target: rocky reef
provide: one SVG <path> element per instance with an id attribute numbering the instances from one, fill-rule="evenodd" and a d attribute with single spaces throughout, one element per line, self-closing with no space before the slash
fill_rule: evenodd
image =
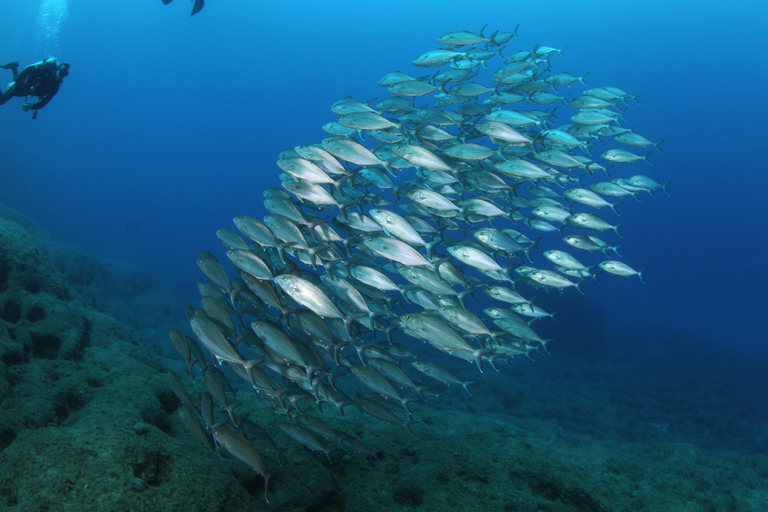
<path id="1" fill-rule="evenodd" d="M 274 451 L 263 450 L 263 456 L 275 475 L 270 485 L 271 506 L 264 503 L 262 477 L 229 456 L 220 458 L 204 449 L 188 432 L 176 414 L 179 402 L 169 387 L 164 370 L 171 368 L 182 374 L 187 368 L 179 361 L 160 359 L 142 339 L 140 327 L 124 324 L 94 307 L 113 308 L 118 299 L 105 296 L 89 303 L 82 297 L 93 293 L 93 282 L 83 285 L 83 276 L 105 272 L 102 281 L 111 282 L 110 268 L 78 251 L 62 245 L 53 253 L 45 233 L 31 221 L 3 210 L 0 230 L 0 512 L 53 511 L 262 510 L 327 512 L 334 511 L 452 510 L 475 511 L 648 511 L 763 510 L 768 506 L 768 459 L 767 455 L 718 451 L 680 442 L 665 442 L 662 432 L 648 441 L 626 442 L 617 437 L 601 438 L 598 431 L 569 431 L 562 418 L 576 422 L 581 408 L 584 416 L 611 415 L 610 402 L 592 403 L 561 388 L 561 403 L 579 404 L 556 418 L 515 416 L 515 411 L 523 411 L 553 391 L 543 380 L 517 393 L 513 385 L 492 404 L 468 401 L 461 390 L 450 390 L 446 409 L 419 407 L 413 437 L 404 430 L 351 412 L 342 426 L 376 450 L 378 462 L 369 455 L 335 450 L 327 458 L 288 441 L 277 428 L 278 419 L 245 396 L 241 408 L 266 426 L 283 452 L 281 467 Z M 122 292 L 160 297 L 151 284 Z M 555 416 L 557 403 L 550 399 L 545 405 Z M 336 417 L 324 416 L 333 427 L 342 425 Z M 79 258 L 83 272 L 70 272 Z M 179 326 L 182 320 L 168 318 L 169 327 Z M 568 371 L 579 373 L 578 361 Z M 540 376 L 517 375 L 528 380 Z"/>

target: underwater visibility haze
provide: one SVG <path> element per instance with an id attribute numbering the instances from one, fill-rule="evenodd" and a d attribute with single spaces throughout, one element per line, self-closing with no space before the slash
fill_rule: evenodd
<path id="1" fill-rule="evenodd" d="M 0 178 L 2 281 L 4 412 L 0 449 L 8 469 L 28 455 L 31 428 L 41 447 L 53 425 L 78 445 L 115 407 L 127 438 L 100 438 L 92 444 L 132 446 L 106 457 L 115 469 L 100 485 L 101 498 L 86 495 L 76 477 L 33 496 L 34 481 L 10 470 L 0 475 L 0 506 L 22 511 L 63 496 L 96 509 L 149 507 L 151 496 L 170 507 L 293 510 L 458 510 L 762 510 L 768 503 L 768 382 L 765 378 L 768 259 L 765 155 L 766 69 L 761 64 L 767 6 L 759 2 L 481 2 L 205 2 L 161 1 L 97 3 L 80 0 L 7 1 L 0 5 L 0 63 L 19 61 L 22 67 L 53 56 L 71 65 L 58 93 L 33 121 L 16 97 L 0 107 Z M 213 473 L 222 492 L 201 504 L 198 481 Z M 74 349 L 49 333 L 34 331 L 47 321 L 55 332 L 70 332 Z M 33 460 L 66 473 L 56 456 L 40 452 Z M 52 412 L 31 420 L 34 395 Z M 68 304 L 59 324 L 47 299 Z M 50 378 L 69 390 L 34 391 Z M 23 230 L 31 230 L 43 256 L 37 257 Z M 0 68 L 0 89 L 13 77 Z"/>

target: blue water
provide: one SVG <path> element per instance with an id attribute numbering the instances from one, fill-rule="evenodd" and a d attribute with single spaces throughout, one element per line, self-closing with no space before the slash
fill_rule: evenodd
<path id="1" fill-rule="evenodd" d="M 262 217 L 261 190 L 278 185 L 276 159 L 279 150 L 324 139 L 321 124 L 336 119 L 329 104 L 347 94 L 362 99 L 387 95 L 376 83 L 380 76 L 394 70 L 425 74 L 408 63 L 420 53 L 435 48 L 438 35 L 456 29 L 521 30 L 509 48 L 529 49 L 538 43 L 565 49 L 565 58 L 552 57 L 554 69 L 579 75 L 589 71 L 588 86 L 614 85 L 641 96 L 639 105 L 629 105 L 627 124 L 652 140 L 664 139 L 663 152 L 652 154 L 653 167 L 637 161 L 631 171 L 671 182 L 670 197 L 661 192 L 638 203 L 628 198 L 622 207 L 623 261 L 637 269 L 649 268 L 644 286 L 638 279 L 610 276 L 601 284 L 585 283 L 586 297 L 571 293 L 546 297 L 542 303 L 565 311 L 551 332 L 567 348 L 661 341 L 690 348 L 713 343 L 731 352 L 766 355 L 768 224 L 765 122 L 767 118 L 765 50 L 768 40 L 762 21 L 768 18 L 768 5 L 759 1 L 718 2 L 682 1 L 516 1 L 413 1 L 255 2 L 251 0 L 209 0 L 204 10 L 190 19 L 188 1 L 104 2 L 68 0 L 67 15 L 58 26 L 56 56 L 72 65 L 58 96 L 32 121 L 17 98 L 0 108 L 0 202 L 28 213 L 60 238 L 100 257 L 131 262 L 147 270 L 158 282 L 191 289 L 200 275 L 195 262 L 201 250 L 220 250 L 215 231 L 242 213 Z M 25 0 L 4 0 L 0 6 L 0 61 L 34 62 L 48 56 L 39 41 L 39 4 Z M 0 84 L 11 74 L 1 69 Z"/>

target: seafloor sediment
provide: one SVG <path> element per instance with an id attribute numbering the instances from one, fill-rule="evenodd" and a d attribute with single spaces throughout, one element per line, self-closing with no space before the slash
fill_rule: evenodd
<path id="1" fill-rule="evenodd" d="M 717 384 L 704 385 L 700 396 L 691 395 L 683 383 L 695 381 L 697 368 L 653 387 L 622 363 L 550 356 L 481 377 L 472 399 L 460 388 L 447 390 L 444 404 L 416 407 L 413 437 L 400 426 L 381 423 L 350 410 L 345 419 L 326 408 L 328 424 L 356 435 L 377 453 L 379 462 L 369 455 L 335 450 L 329 463 L 322 453 L 311 453 L 286 438 L 277 426 L 282 419 L 260 406 L 252 395 L 241 392 L 239 412 L 264 425 L 282 449 L 283 466 L 278 466 L 274 451 L 259 450 L 275 476 L 270 483 L 270 506 L 264 502 L 264 480 L 243 464 L 227 456 L 221 459 L 202 448 L 177 417 L 178 400 L 167 385 L 166 366 L 182 375 L 186 368 L 180 360 L 158 356 L 158 346 L 166 356 L 172 355 L 165 333 L 169 327 L 184 328 L 183 309 L 170 294 L 163 295 L 141 271 L 98 261 L 76 249 L 51 242 L 42 229 L 18 213 L 2 210 L 0 233 L 0 511 L 256 511 L 451 511 L 762 511 L 768 509 L 768 432 L 760 433 L 761 408 L 748 419 L 731 410 L 716 410 L 721 402 L 706 393 Z M 737 399 L 750 404 L 749 395 Z"/>

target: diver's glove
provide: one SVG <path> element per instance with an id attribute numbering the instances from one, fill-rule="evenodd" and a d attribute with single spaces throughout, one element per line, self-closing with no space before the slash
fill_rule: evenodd
<path id="1" fill-rule="evenodd" d="M 33 110 L 33 114 L 32 119 L 36 119 L 38 113 L 38 109 L 35 108 L 34 104 L 30 103 L 24 103 L 22 106 L 22 110 L 25 111 Z"/>

